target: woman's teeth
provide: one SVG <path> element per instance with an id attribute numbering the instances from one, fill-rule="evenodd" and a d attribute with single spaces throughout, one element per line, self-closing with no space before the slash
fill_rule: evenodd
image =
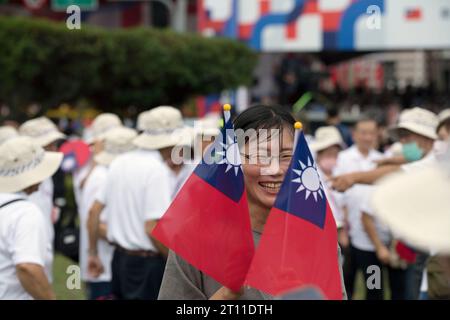
<path id="1" fill-rule="evenodd" d="M 281 182 L 274 182 L 276 183 L 271 182 L 263 183 L 265 182 L 260 182 L 259 185 L 263 187 L 266 190 L 270 192 L 277 192 L 279 191 L 281 186 Z"/>

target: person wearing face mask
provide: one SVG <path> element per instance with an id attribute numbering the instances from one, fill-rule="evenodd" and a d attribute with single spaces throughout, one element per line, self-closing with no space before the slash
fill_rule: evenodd
<path id="1" fill-rule="evenodd" d="M 436 131 L 439 139 L 435 141 L 434 146 L 434 150 L 438 156 L 445 154 L 448 148 L 448 142 L 450 139 L 450 108 L 444 110 L 440 112 L 438 116 L 439 122 Z"/>
<path id="2" fill-rule="evenodd" d="M 323 179 L 325 183 L 325 189 L 338 229 L 338 236 L 339 244 L 343 247 L 348 247 L 348 236 L 344 227 L 345 221 L 345 217 L 342 200 L 342 194 L 332 190 L 326 183 L 332 176 L 333 171 L 336 166 L 339 152 L 344 149 L 345 145 L 341 135 L 336 127 L 332 126 L 325 126 L 317 129 L 315 133 L 314 140 L 310 145 L 311 150 L 315 153 L 316 162 L 318 165 L 319 174 Z"/>
<path id="3" fill-rule="evenodd" d="M 386 165 L 371 171 L 365 172 L 357 172 L 334 177 L 331 183 L 336 190 L 343 191 L 347 190 L 356 184 L 372 184 L 379 179 L 384 176 L 400 170 L 406 172 L 413 172 L 422 170 L 436 163 L 437 159 L 436 154 L 433 150 L 434 143 L 437 138 L 436 129 L 438 125 L 438 117 L 432 112 L 422 108 L 417 107 L 404 110 L 401 114 L 397 126 L 391 129 L 391 133 L 397 137 L 402 146 L 402 154 L 404 158 L 408 163 L 401 165 L 396 164 Z M 419 253 L 416 257 L 416 262 L 409 266 L 406 293 L 406 299 L 418 299 L 422 279 L 422 275 L 427 257 L 426 253 Z"/>

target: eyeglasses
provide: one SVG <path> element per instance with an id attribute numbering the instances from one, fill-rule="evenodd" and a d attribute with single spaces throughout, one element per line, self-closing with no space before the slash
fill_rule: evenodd
<path id="1" fill-rule="evenodd" d="M 244 153 L 240 154 L 245 157 L 246 161 L 246 163 L 251 164 L 255 164 L 261 166 L 270 166 L 271 162 L 275 160 L 279 163 L 283 165 L 289 165 L 290 162 L 292 158 L 292 152 L 283 152 L 276 156 L 272 156 L 257 154 L 248 155 Z"/>

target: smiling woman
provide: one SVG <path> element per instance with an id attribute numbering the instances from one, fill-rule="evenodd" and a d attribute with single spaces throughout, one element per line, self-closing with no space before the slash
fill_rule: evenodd
<path id="1" fill-rule="evenodd" d="M 253 231 L 261 233 L 271 208 L 274 204 L 278 191 L 279 191 L 292 156 L 294 140 L 294 125 L 295 121 L 291 114 L 280 106 L 274 106 L 256 105 L 246 110 L 237 117 L 234 122 L 235 130 L 241 130 L 244 132 L 254 132 L 245 141 L 241 141 L 240 149 L 241 149 L 244 177 L 252 226 Z"/>

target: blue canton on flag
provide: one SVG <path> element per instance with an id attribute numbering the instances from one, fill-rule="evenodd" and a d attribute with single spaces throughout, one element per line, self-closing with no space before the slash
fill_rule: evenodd
<path id="1" fill-rule="evenodd" d="M 233 127 L 231 118 L 224 117 L 225 123 L 221 131 L 221 135 L 219 135 L 214 143 L 208 148 L 202 161 L 196 168 L 194 173 L 215 188 L 237 203 L 242 197 L 244 190 L 244 182 L 239 149 Z"/>
<path id="2" fill-rule="evenodd" d="M 304 136 L 303 132 L 300 132 L 299 139 L 291 163 L 286 174 L 287 178 L 283 182 L 275 203 L 275 207 L 281 210 L 297 216 L 310 222 L 323 229 L 326 215 L 327 201 L 322 183 L 315 163 Z"/>

